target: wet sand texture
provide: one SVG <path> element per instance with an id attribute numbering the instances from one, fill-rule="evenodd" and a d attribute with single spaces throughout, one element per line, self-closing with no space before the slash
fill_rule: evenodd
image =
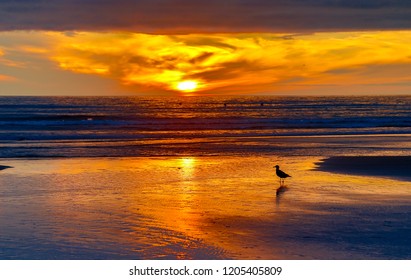
<path id="1" fill-rule="evenodd" d="M 388 177 L 397 178 L 405 180 L 411 180 L 411 156 L 335 156 L 322 160 L 316 169 L 322 171 L 359 175 Z"/>

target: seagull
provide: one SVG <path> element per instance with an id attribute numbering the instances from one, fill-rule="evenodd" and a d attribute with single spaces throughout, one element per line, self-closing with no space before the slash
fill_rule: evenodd
<path id="1" fill-rule="evenodd" d="M 277 165 L 275 166 L 276 170 L 276 174 L 280 179 L 280 185 L 282 186 L 284 183 L 285 178 L 290 177 L 292 177 L 279 169 L 279 165 Z"/>

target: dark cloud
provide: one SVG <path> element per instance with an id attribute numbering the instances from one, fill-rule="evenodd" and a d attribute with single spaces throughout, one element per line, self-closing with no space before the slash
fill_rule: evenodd
<path id="1" fill-rule="evenodd" d="M 411 27 L 411 1 L 407 0 L 279 0 L 209 0 L 205 1 L 183 0 L 76 0 L 46 1 L 18 0 L 20 1 L 0 0 L 0 30 L 57 30 L 61 31 L 80 30 L 92 30 L 96 31 L 111 30 L 123 30 L 139 32 L 160 33 L 217 32 L 302 32 L 320 31 L 354 30 L 407 29 Z"/>

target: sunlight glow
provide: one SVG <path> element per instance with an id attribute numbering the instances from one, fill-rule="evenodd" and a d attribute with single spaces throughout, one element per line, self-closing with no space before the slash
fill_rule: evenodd
<path id="1" fill-rule="evenodd" d="M 195 159 L 191 157 L 187 157 L 189 158 L 182 158 L 181 161 L 181 165 L 185 168 L 192 168 L 195 162 Z"/>
<path id="2" fill-rule="evenodd" d="M 178 82 L 177 88 L 178 90 L 183 91 L 189 92 L 197 90 L 198 84 L 196 81 L 188 80 L 187 81 L 183 81 L 179 83 Z"/>
<path id="3" fill-rule="evenodd" d="M 190 179 L 193 177 L 193 173 L 195 169 L 195 158 L 189 157 L 187 158 L 181 158 L 180 160 L 180 164 L 182 171 L 182 177 L 185 179 Z"/>
<path id="4" fill-rule="evenodd" d="M 25 54 L 46 57 L 52 60 L 62 69 L 76 73 L 96 75 L 116 81 L 120 85 L 138 93 L 158 93 L 191 95 L 214 94 L 268 93 L 281 92 L 317 93 L 321 91 L 329 93 L 331 88 L 347 91 L 347 86 L 351 87 L 349 93 L 364 90 L 372 91 L 376 89 L 386 92 L 405 92 L 410 86 L 409 74 L 411 69 L 411 31 L 371 31 L 369 32 L 335 32 L 291 35 L 287 34 L 254 33 L 246 34 L 207 34 L 161 35 L 116 32 L 112 33 L 82 32 L 68 33 L 56 32 L 37 32 L 33 35 L 44 39 L 40 46 L 14 46 Z M 40 47 L 46 49 L 48 53 L 39 52 Z M 9 64 L 16 61 L 7 57 Z M 19 37 L 29 35 L 18 33 Z M 0 55 L 6 56 L 3 51 Z M 6 79 L 3 73 L 2 80 Z"/>

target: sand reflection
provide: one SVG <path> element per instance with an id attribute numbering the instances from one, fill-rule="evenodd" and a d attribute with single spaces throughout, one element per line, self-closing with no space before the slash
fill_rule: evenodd
<path id="1" fill-rule="evenodd" d="M 13 248 L 13 254 L 34 258 L 49 258 L 53 253 L 56 258 L 155 258 L 212 259 L 225 258 L 264 259 L 287 258 L 396 258 L 395 248 L 409 248 L 401 234 L 411 233 L 410 207 L 411 193 L 408 182 L 384 178 L 338 174 L 312 170 L 321 157 L 296 157 L 290 158 L 260 157 L 165 157 L 161 158 L 126 158 L 18 160 L 6 160 L 3 164 L 15 167 L 1 171 L 0 211 L 0 241 L 4 247 Z M 279 163 L 294 176 L 288 180 L 285 187 L 279 189 L 272 163 Z M 393 236 L 397 236 L 394 244 L 383 243 Z M 380 240 L 379 250 L 374 250 L 374 240 Z M 0 251 L 0 257 L 6 258 L 8 253 Z"/>

